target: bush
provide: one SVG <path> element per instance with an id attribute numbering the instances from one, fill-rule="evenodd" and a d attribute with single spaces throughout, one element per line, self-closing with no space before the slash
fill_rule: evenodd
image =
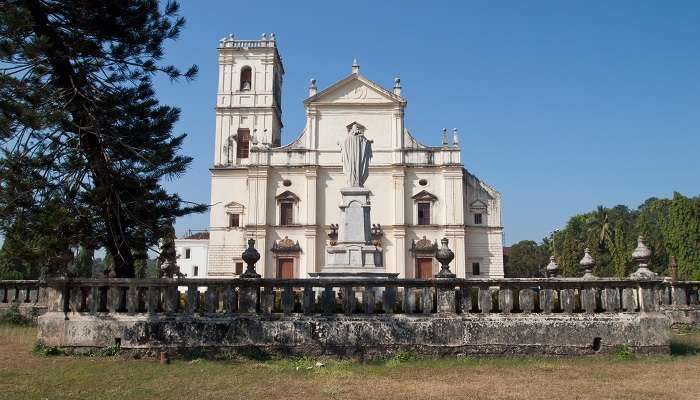
<path id="1" fill-rule="evenodd" d="M 63 355 L 65 354 L 64 350 L 58 347 L 52 346 L 47 346 L 39 342 L 36 342 L 32 350 L 33 353 L 44 356 L 52 356 Z"/>
<path id="2" fill-rule="evenodd" d="M 0 323 L 21 326 L 30 325 L 32 321 L 20 313 L 18 304 L 13 304 L 12 306 L 0 314 Z"/>

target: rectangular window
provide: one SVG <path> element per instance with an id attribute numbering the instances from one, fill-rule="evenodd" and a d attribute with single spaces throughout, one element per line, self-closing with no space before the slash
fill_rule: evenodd
<path id="1" fill-rule="evenodd" d="M 431 225 L 431 220 L 430 211 L 431 205 L 430 203 L 417 203 L 418 221 L 418 225 Z"/>
<path id="2" fill-rule="evenodd" d="M 236 262 L 235 265 L 235 274 L 237 275 L 241 275 L 243 272 L 243 263 L 241 262 Z"/>
<path id="3" fill-rule="evenodd" d="M 237 135 L 237 158 L 249 158 L 250 131 L 248 129 L 239 129 Z"/>
<path id="4" fill-rule="evenodd" d="M 185 250 L 185 259 L 190 259 L 191 257 L 191 249 L 187 248 Z"/>
<path id="5" fill-rule="evenodd" d="M 193 269 L 193 276 L 198 276 L 198 266 L 194 266 Z"/>
<path id="6" fill-rule="evenodd" d="M 281 202 L 280 205 L 280 225 L 284 226 L 293 224 L 293 203 L 287 202 Z"/>
<path id="7" fill-rule="evenodd" d="M 229 227 L 240 227 L 240 214 L 229 214 Z"/>
<path id="8" fill-rule="evenodd" d="M 481 225 L 482 223 L 482 214 L 480 213 L 475 213 L 474 216 L 474 224 L 477 225 Z"/>
<path id="9" fill-rule="evenodd" d="M 472 275 L 480 275 L 480 264 L 477 262 L 473 263 L 472 264 Z"/>

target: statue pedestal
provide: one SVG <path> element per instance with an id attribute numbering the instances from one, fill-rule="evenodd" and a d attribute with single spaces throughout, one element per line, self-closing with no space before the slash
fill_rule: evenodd
<path id="1" fill-rule="evenodd" d="M 338 241 L 336 245 L 327 248 L 327 260 L 326 265 L 322 267 L 321 274 L 331 273 L 348 275 L 369 273 L 386 274 L 383 264 L 381 248 L 371 244 L 371 231 L 369 190 L 362 187 L 340 188 L 342 199 L 340 207 L 340 222 L 338 226 Z"/>

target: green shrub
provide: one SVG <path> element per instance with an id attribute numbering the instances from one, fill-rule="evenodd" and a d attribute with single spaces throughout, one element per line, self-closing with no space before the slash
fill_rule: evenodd
<path id="1" fill-rule="evenodd" d="M 395 366 L 404 363 L 409 362 L 416 361 L 418 358 L 416 354 L 412 352 L 398 352 L 388 359 L 386 363 L 389 366 Z"/>
<path id="2" fill-rule="evenodd" d="M 622 359 L 630 359 L 634 356 L 631 350 L 626 346 L 620 346 L 615 349 L 614 354 L 617 358 Z"/>
<path id="3" fill-rule="evenodd" d="M 44 356 L 52 356 L 63 355 L 65 354 L 64 350 L 58 347 L 52 346 L 47 346 L 39 342 L 36 342 L 32 350 L 33 353 Z"/>
<path id="4" fill-rule="evenodd" d="M 30 325 L 32 321 L 20 313 L 18 304 L 13 304 L 12 306 L 0 314 L 0 323 L 21 326 Z"/>

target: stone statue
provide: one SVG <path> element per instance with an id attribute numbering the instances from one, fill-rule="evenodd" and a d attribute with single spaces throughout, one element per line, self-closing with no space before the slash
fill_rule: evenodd
<path id="1" fill-rule="evenodd" d="M 348 130 L 348 134 L 341 146 L 341 155 L 346 182 L 348 187 L 362 187 L 368 176 L 370 160 L 372 156 L 372 152 L 371 145 L 373 141 L 367 139 L 364 135 L 365 127 L 355 121 L 347 126 Z"/>

